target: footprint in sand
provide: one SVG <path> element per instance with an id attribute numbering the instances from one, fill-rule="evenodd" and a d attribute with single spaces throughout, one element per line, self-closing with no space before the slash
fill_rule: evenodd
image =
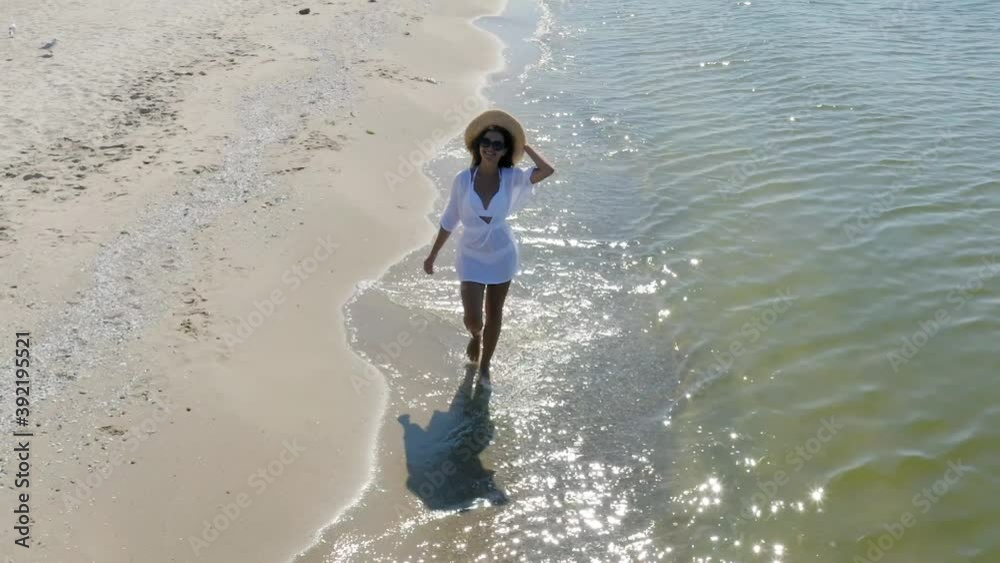
<path id="1" fill-rule="evenodd" d="M 342 149 L 341 144 L 327 136 L 319 132 L 313 131 L 308 136 L 302 143 L 306 150 L 333 150 L 338 151 Z"/>

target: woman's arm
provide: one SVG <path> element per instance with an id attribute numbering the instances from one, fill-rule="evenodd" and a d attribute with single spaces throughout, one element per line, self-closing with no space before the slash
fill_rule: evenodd
<path id="1" fill-rule="evenodd" d="M 535 169 L 532 173 L 530 181 L 533 184 L 537 183 L 551 176 L 555 171 L 554 167 L 541 155 L 530 146 L 526 144 L 524 147 L 525 151 L 535 164 Z"/>
<path id="2" fill-rule="evenodd" d="M 460 220 L 459 204 L 460 190 L 462 183 L 462 173 L 459 173 L 453 182 L 449 197 L 449 200 L 439 224 L 439 230 L 431 251 L 424 263 L 424 271 L 428 274 L 433 274 L 433 265 L 438 253 L 454 230 L 458 227 Z"/>
<path id="3" fill-rule="evenodd" d="M 430 275 L 434 273 L 433 266 L 439 251 L 444 245 L 451 233 L 443 227 L 439 227 L 439 231 L 430 253 L 424 262 L 424 272 Z"/>

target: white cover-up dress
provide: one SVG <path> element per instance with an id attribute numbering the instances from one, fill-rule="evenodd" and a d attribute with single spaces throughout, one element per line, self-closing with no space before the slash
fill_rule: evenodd
<path id="1" fill-rule="evenodd" d="M 461 223 L 464 228 L 458 237 L 456 257 L 456 269 L 460 280 L 485 284 L 500 284 L 512 280 L 519 268 L 519 252 L 515 236 L 506 219 L 524 207 L 535 189 L 530 179 L 532 171 L 514 167 L 500 169 L 500 187 L 487 208 L 483 208 L 482 200 L 474 190 L 474 180 L 477 169 L 466 169 L 456 175 L 451 190 L 449 201 L 441 219 L 440 226 L 451 233 Z M 490 223 L 485 221 L 480 217 L 491 217 Z"/>

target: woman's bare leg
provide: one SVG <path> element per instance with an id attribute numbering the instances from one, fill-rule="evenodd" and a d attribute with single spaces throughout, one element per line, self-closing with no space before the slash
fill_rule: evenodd
<path id="1" fill-rule="evenodd" d="M 482 356 L 480 360 L 480 367 L 483 378 L 488 378 L 491 359 L 493 355 L 500 335 L 502 324 L 503 307 L 509 289 L 510 281 L 500 284 L 486 286 L 485 311 L 485 318 Z"/>
<path id="2" fill-rule="evenodd" d="M 471 336 L 467 349 L 467 356 L 471 362 L 477 362 L 480 358 L 480 350 L 481 336 L 483 332 L 483 306 L 485 285 L 473 282 L 462 282 L 460 291 L 464 310 L 464 323 Z"/>

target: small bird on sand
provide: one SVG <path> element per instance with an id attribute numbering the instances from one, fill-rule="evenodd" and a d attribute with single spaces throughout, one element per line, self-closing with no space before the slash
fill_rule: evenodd
<path id="1" fill-rule="evenodd" d="M 8 29 L 9 35 L 10 38 L 14 38 L 16 31 L 16 24 L 13 22 L 11 22 Z"/>

